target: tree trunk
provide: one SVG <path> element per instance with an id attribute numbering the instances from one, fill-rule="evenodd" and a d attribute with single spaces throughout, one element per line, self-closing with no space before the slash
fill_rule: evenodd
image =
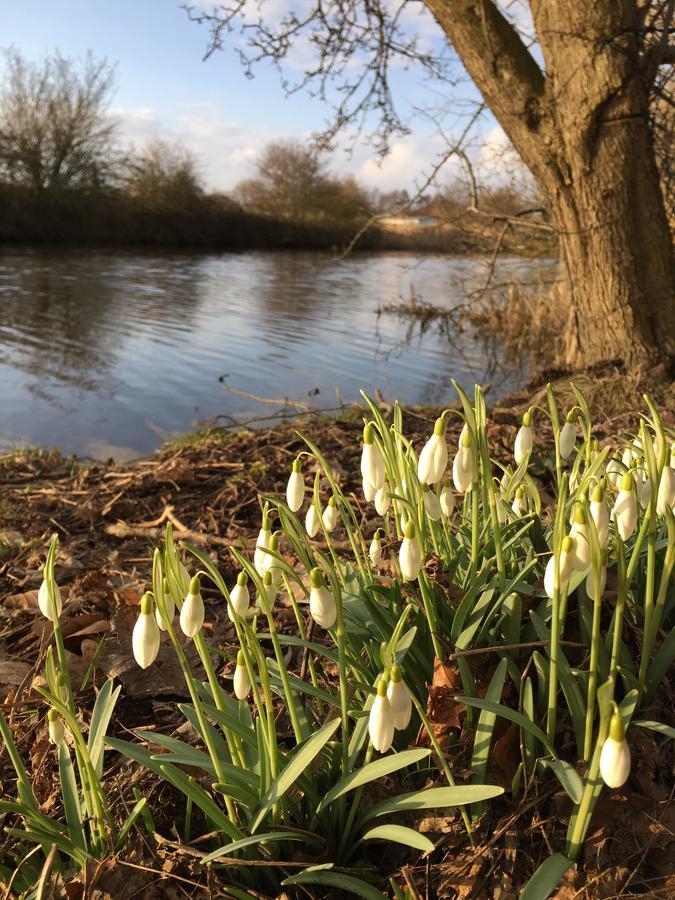
<path id="1" fill-rule="evenodd" d="M 675 360 L 675 260 L 657 172 L 648 121 L 648 99 L 651 74 L 640 44 L 641 15 L 636 0 L 541 0 L 530 3 L 545 65 L 541 68 L 492 0 L 424 0 L 455 48 L 469 74 L 524 161 L 545 190 L 561 242 L 562 257 L 574 309 L 575 334 L 561 336 L 573 364 L 588 366 L 606 359 L 620 359 L 633 366 Z"/>

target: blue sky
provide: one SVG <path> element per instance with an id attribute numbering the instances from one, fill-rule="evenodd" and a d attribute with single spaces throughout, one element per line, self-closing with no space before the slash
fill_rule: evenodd
<path id="1" fill-rule="evenodd" d="M 233 47 L 203 60 L 208 35 L 205 28 L 190 22 L 177 0 L 22 0 L 18 3 L 3 0 L 1 46 L 13 45 L 25 56 L 36 61 L 57 47 L 66 56 L 82 56 L 89 49 L 117 64 L 116 91 L 111 110 L 120 120 L 123 141 L 138 146 L 154 135 L 183 141 L 196 153 L 208 186 L 226 190 L 253 172 L 253 160 L 267 141 L 292 135 L 302 138 L 323 127 L 330 109 L 305 93 L 285 97 L 277 72 L 270 66 L 258 65 L 255 79 L 246 79 Z M 380 166 L 374 150 L 362 141 L 350 159 L 339 151 L 330 162 L 335 171 L 354 174 L 363 182 L 386 191 L 395 187 L 413 187 L 442 151 L 443 143 L 427 120 L 412 120 L 413 135 L 393 141 L 391 156 Z M 421 79 L 419 70 L 394 73 L 395 94 L 403 110 L 431 104 L 437 96 Z M 503 134 L 488 117 L 481 128 L 489 140 L 488 150 L 476 148 L 475 157 L 489 178 L 504 145 Z M 442 39 L 438 28 L 420 4 L 411 4 L 406 20 L 410 28 L 419 32 L 423 41 L 432 44 Z M 289 0 L 265 0 L 273 12 L 282 9 Z M 469 84 L 459 90 L 460 97 L 475 99 L 476 93 Z M 299 72 L 302 66 L 302 46 L 292 60 Z"/>

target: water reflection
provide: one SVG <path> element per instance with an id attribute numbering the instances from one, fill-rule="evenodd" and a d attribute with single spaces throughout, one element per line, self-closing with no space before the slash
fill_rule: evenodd
<path id="1" fill-rule="evenodd" d="M 191 254 L 72 252 L 37 250 L 6 250 L 0 254 L 0 447 L 16 442 L 58 447 L 65 452 L 96 456 L 150 453 L 164 438 L 190 429 L 200 420 L 222 414 L 242 418 L 270 412 L 247 397 L 223 391 L 223 385 L 264 397 L 286 397 L 324 407 L 335 406 L 337 391 L 345 403 L 357 399 L 360 386 L 406 402 L 441 403 L 451 396 L 451 376 L 468 387 L 485 377 L 486 361 L 482 349 L 467 335 L 458 335 L 451 343 L 437 330 L 406 340 L 407 323 L 394 315 L 377 316 L 379 306 L 408 296 L 412 286 L 427 301 L 453 306 L 466 301 L 467 292 L 485 278 L 485 259 L 367 255 L 337 261 L 326 255 L 305 253 Z M 500 262 L 497 277 L 505 281 L 531 272 L 535 264 L 512 258 Z M 522 376 L 514 372 L 499 386 L 502 392 L 514 386 Z"/>

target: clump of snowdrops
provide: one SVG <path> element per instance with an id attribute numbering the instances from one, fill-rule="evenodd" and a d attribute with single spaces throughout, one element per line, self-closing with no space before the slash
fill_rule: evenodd
<path id="1" fill-rule="evenodd" d="M 675 655 L 671 578 L 675 557 L 675 447 L 650 401 L 637 434 L 599 446 L 585 397 L 573 386 L 577 403 L 561 412 L 549 387 L 546 407 L 528 409 L 515 436 L 512 459 L 491 458 L 484 398 L 478 387 L 472 401 L 459 387 L 460 406 L 442 412 L 424 446 L 415 448 L 404 434 L 402 410 L 395 404 L 390 420 L 367 397 L 360 470 L 363 498 L 345 493 L 319 448 L 311 440 L 292 466 L 285 495 L 262 497 L 261 526 L 252 558 L 232 549 L 237 578 L 228 584 L 211 559 L 192 545 L 176 548 L 170 528 L 154 557 L 150 588 L 142 599 L 133 637 L 133 655 L 143 669 L 154 664 L 163 641 L 172 645 L 192 700 L 179 708 L 200 739 L 197 745 L 152 730 L 138 730 L 136 743 L 104 737 L 117 694 L 110 686 L 96 732 L 100 745 L 89 766 L 71 695 L 58 693 L 66 668 L 48 658 L 47 725 L 58 752 L 67 823 L 90 828 L 86 852 L 99 853 L 115 841 L 101 786 L 103 743 L 169 782 L 184 798 L 183 837 L 209 849 L 203 859 L 238 889 L 278 890 L 297 884 L 323 886 L 366 897 L 383 897 L 365 848 L 372 841 L 396 842 L 423 853 L 433 852 L 434 843 L 414 829 L 409 810 L 459 806 L 469 842 L 486 803 L 503 792 L 486 781 L 496 718 L 512 721 L 519 731 L 521 758 L 510 788 L 515 797 L 543 778 L 557 778 L 571 800 L 566 840 L 536 871 L 521 896 L 546 897 L 578 859 L 600 791 L 625 787 L 630 775 L 629 730 L 639 725 L 673 738 L 673 728 L 634 716 L 650 702 Z M 426 713 L 426 691 L 435 661 L 451 657 L 459 670 L 468 725 L 476 730 L 469 784 L 458 784 Z M 238 639 L 234 654 L 210 645 L 205 634 L 204 581 L 219 592 Z M 45 613 L 53 620 L 58 651 L 59 592 L 53 580 L 53 544 L 45 571 Z M 544 509 L 532 466 L 533 456 L 548 461 L 555 501 Z M 64 757 L 66 730 L 72 735 L 83 788 L 75 810 L 73 780 Z M 20 796 L 11 807 L 28 821 L 33 813 L 26 774 L 15 751 Z M 479 692 L 469 660 L 474 653 L 493 660 L 488 688 Z M 282 602 L 294 612 L 298 635 L 280 633 L 275 611 Z M 185 650 L 191 640 L 201 661 L 205 680 L 192 672 Z M 462 419 L 458 444 L 449 447 L 445 429 L 452 416 Z M 140 800 L 119 832 L 117 846 L 145 809 Z M 545 416 L 552 425 L 553 444 L 546 447 L 536 430 Z M 362 528 L 361 502 L 372 504 L 374 527 Z M 451 579 L 462 597 L 452 604 L 443 585 Z M 517 702 L 502 703 L 509 680 Z M 289 666 L 289 650 L 301 654 L 301 666 Z M 59 850 L 81 864 L 81 859 L 59 844 Z M 421 728 L 428 747 L 413 740 Z M 566 639 L 573 622 L 577 639 Z M 404 896 L 392 879 L 394 896 Z"/>

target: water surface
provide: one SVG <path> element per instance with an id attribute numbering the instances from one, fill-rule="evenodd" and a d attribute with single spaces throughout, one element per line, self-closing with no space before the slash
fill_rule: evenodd
<path id="1" fill-rule="evenodd" d="M 240 421 L 277 412 L 281 407 L 227 391 L 225 387 L 272 400 L 283 398 L 324 409 L 359 399 L 359 387 L 407 403 L 442 403 L 453 395 L 450 379 L 455 376 L 465 387 L 491 380 L 494 397 L 522 383 L 523 372 L 488 373 L 484 349 L 466 333 L 449 339 L 433 327 L 421 336 L 406 318 L 377 312 L 383 305 L 408 298 L 412 287 L 423 300 L 450 307 L 467 301 L 467 292 L 483 283 L 487 262 L 484 258 L 371 254 L 337 260 L 327 255 L 291 252 L 230 254 L 142 253 L 4 249 L 0 254 L 0 448 L 16 444 L 57 447 L 65 453 L 98 458 L 122 458 L 150 453 L 165 440 L 216 416 Z M 531 275 L 542 265 L 512 257 L 499 262 L 494 279 L 503 282 Z"/>

